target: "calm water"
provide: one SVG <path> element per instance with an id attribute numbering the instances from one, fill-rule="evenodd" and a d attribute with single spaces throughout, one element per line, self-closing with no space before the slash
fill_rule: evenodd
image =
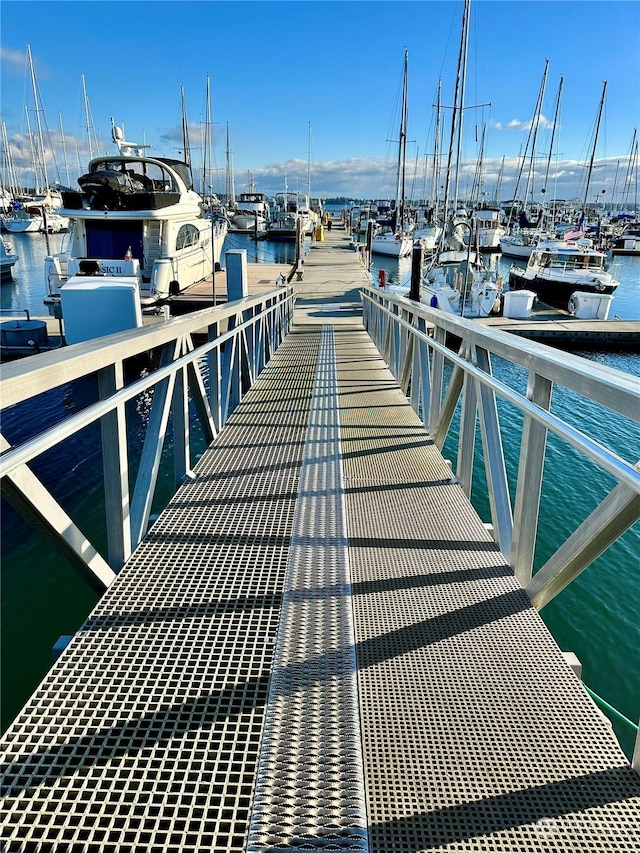
<path id="1" fill-rule="evenodd" d="M 61 635 L 75 633 L 98 598 L 85 583 L 9 506 L 2 502 L 2 729 L 7 727 L 52 664 L 52 646 Z M 635 723 L 640 715 L 640 627 L 638 617 L 638 575 L 640 548 L 640 525 L 634 527 L 541 612 L 562 649 L 574 651 L 583 663 L 583 681 Z M 92 541 L 104 547 L 104 513 L 98 428 L 94 425 L 37 461 L 32 467 Z M 609 486 L 604 476 L 551 438 L 536 563 L 539 567 L 558 545 L 557 536 L 568 534 L 601 500 Z M 14 235 L 11 240 L 19 257 L 12 282 L 1 284 L 0 309 L 28 308 L 35 314 L 44 314 L 43 258 L 48 251 L 59 251 L 63 235 L 50 235 L 48 249 L 43 235 Z M 5 413 L 2 429 L 10 441 L 17 441 L 40 431 L 97 398 L 95 383 L 90 378 L 50 392 L 38 407 L 17 407 Z M 630 461 L 640 460 L 640 428 L 595 407 L 577 408 L 571 394 L 556 389 L 553 410 Z M 618 258 L 612 265 L 620 282 L 609 316 L 640 320 L 640 258 Z M 228 235 L 226 249 L 246 248 L 249 262 L 293 262 L 293 245 L 283 243 L 256 242 L 241 235 Z M 142 444 L 149 401 L 132 401 L 128 413 L 128 429 L 134 463 Z M 586 352 L 583 356 L 640 377 L 640 359 L 636 353 Z M 373 279 L 382 265 L 390 282 L 407 281 L 410 275 L 410 259 L 374 258 Z M 520 429 L 511 420 L 513 412 L 501 411 L 506 457 L 517 461 Z M 494 363 L 495 374 L 514 387 L 522 387 L 526 379 L 512 364 Z M 171 492 L 171 470 L 162 474 L 154 511 L 158 511 Z M 474 501 L 482 517 L 488 520 L 488 511 L 480 494 L 485 476 L 478 465 Z M 632 747 L 632 735 L 622 727 L 615 727 L 628 754 Z M 511 261 L 493 258 L 506 280 Z M 445 447 L 445 455 L 455 459 L 455 452 Z"/>

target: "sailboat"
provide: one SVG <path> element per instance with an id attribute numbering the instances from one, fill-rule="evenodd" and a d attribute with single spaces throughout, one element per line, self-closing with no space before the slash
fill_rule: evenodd
<path id="1" fill-rule="evenodd" d="M 29 111 L 25 103 L 25 114 L 29 138 L 31 142 L 34 177 L 34 195 L 22 195 L 14 199 L 9 210 L 1 219 L 2 227 L 10 233 L 27 233 L 40 232 L 55 233 L 65 230 L 68 226 L 68 219 L 57 213 L 63 201 L 60 192 L 50 185 L 49 181 L 41 116 L 44 111 L 42 105 L 34 68 L 30 45 L 27 45 L 27 59 L 32 88 L 36 126 L 36 134 L 31 133 L 29 118 Z"/>
<path id="2" fill-rule="evenodd" d="M 526 268 L 512 266 L 509 275 L 509 287 L 515 290 L 527 289 L 534 292 L 545 303 L 576 313 L 584 296 L 595 295 L 604 303 L 601 297 L 610 297 L 620 283 L 606 270 L 606 259 L 603 252 L 594 248 L 591 240 L 583 237 L 587 210 L 587 203 L 606 91 L 608 81 L 604 81 L 587 175 L 581 215 L 578 223 L 564 235 L 563 241 L 539 242 L 530 257 Z M 607 319 L 601 311 L 597 318 Z"/>
<path id="3" fill-rule="evenodd" d="M 497 199 L 489 203 L 483 200 L 483 182 L 482 175 L 487 124 L 483 126 L 479 155 L 471 195 L 473 209 L 470 220 L 471 230 L 469 238 L 475 244 L 484 252 L 500 252 L 500 239 L 506 232 L 501 208 Z"/>
<path id="4" fill-rule="evenodd" d="M 516 225 L 500 238 L 500 249 L 503 255 L 526 260 L 530 257 L 539 241 L 551 241 L 556 237 L 545 221 L 547 213 L 542 207 L 538 210 L 535 222 L 529 220 L 527 206 L 529 197 L 533 195 L 533 180 L 537 135 L 541 121 L 543 101 L 547 77 L 549 60 L 545 60 L 545 65 L 533 118 L 526 143 L 516 184 L 515 195 L 517 200 L 519 186 L 527 158 L 530 143 L 529 167 L 524 194 L 524 202 Z M 545 194 L 557 123 L 564 79 L 561 76 L 557 94 L 552 134 L 549 149 L 544 185 L 541 192 Z M 515 204 L 511 209 L 508 226 L 515 209 Z"/>
<path id="5" fill-rule="evenodd" d="M 405 229 L 406 224 L 405 193 L 406 158 L 407 124 L 408 107 L 407 102 L 408 67 L 408 51 L 405 49 L 404 62 L 402 96 L 401 118 L 398 153 L 396 196 L 396 205 L 391 212 L 391 217 L 386 220 L 378 218 L 376 230 L 372 238 L 371 250 L 375 254 L 397 257 L 404 257 L 412 252 L 413 240 Z"/>
<path id="6" fill-rule="evenodd" d="M 424 271 L 421 292 L 421 301 L 444 312 L 470 317 L 486 316 L 499 310 L 502 285 L 493 272 L 485 267 L 479 247 L 472 245 L 471 226 L 467 221 L 465 209 L 455 211 L 448 221 L 435 254 Z M 462 119 L 463 115 L 470 14 L 470 0 L 465 0 L 463 13 L 448 155 L 443 209 L 446 217 L 448 211 L 453 168 L 455 172 L 453 183 L 453 203 L 455 208 L 458 197 L 459 168 L 462 144 Z M 464 242 L 464 227 L 469 231 L 468 243 Z"/>

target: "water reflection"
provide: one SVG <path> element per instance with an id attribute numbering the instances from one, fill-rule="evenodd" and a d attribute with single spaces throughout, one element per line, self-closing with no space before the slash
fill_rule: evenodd
<path id="1" fill-rule="evenodd" d="M 50 312 L 43 302 L 45 295 L 44 270 L 44 259 L 47 254 L 61 252 L 68 238 L 66 234 L 47 235 L 37 234 L 13 234 L 9 238 L 19 259 L 14 268 L 13 280 L 3 281 L 0 291 L 0 308 L 5 310 L 28 309 L 37 316 Z M 640 319 L 640 257 L 617 256 L 609 261 L 609 269 L 620 282 L 611 306 L 610 317 L 631 320 Z M 230 250 L 246 250 L 248 263 L 264 263 L 293 264 L 295 257 L 295 243 L 263 240 L 256 241 L 247 234 L 229 234 L 225 241 L 222 258 L 224 266 L 224 252 Z M 411 273 L 411 256 L 400 259 L 374 255 L 371 270 L 373 280 L 377 282 L 379 269 L 385 269 L 387 283 L 409 285 Z M 496 269 L 506 284 L 511 265 L 526 266 L 525 262 L 506 258 L 499 254 L 484 255 L 487 265 Z M 309 252 L 311 244 L 307 239 L 304 251 Z"/>

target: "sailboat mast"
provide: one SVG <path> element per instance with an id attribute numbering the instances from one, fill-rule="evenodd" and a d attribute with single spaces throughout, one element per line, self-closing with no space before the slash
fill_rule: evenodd
<path id="1" fill-rule="evenodd" d="M 39 181 L 40 177 L 38 168 L 36 148 L 34 144 L 34 135 L 31 129 L 31 125 L 30 121 L 28 108 L 26 104 L 24 106 L 27 132 L 31 154 L 31 161 L 33 170 L 34 182 L 34 191 L 37 196 L 42 192 Z"/>
<path id="2" fill-rule="evenodd" d="M 447 218 L 451 186 L 451 173 L 453 158 L 454 144 L 456 137 L 456 130 L 458 123 L 458 109 L 461 76 L 463 67 L 465 63 L 466 27 L 470 0 L 465 0 L 462 22 L 457 71 L 452 112 L 450 137 L 445 180 L 445 191 L 443 207 L 443 216 Z M 457 196 L 457 173 L 458 169 L 456 164 L 456 172 L 455 191 Z"/>
<path id="3" fill-rule="evenodd" d="M 634 128 L 630 149 L 628 166 L 623 185 L 622 210 L 625 210 L 627 206 L 629 197 L 629 193 L 632 183 L 634 183 L 634 173 L 637 167 L 638 151 L 637 132 L 637 128 Z M 635 181 L 636 187 L 636 203 L 637 201 L 637 181 Z M 615 195 L 615 181 L 614 183 L 614 197 Z"/>
<path id="4" fill-rule="evenodd" d="M 191 156 L 189 139 L 185 97 L 182 83 L 180 89 L 181 97 L 182 132 L 183 138 L 184 162 L 189 168 L 191 173 Z"/>
<path id="5" fill-rule="evenodd" d="M 43 177 L 45 192 L 49 186 L 46 164 L 45 150 L 40 116 L 38 92 L 31 52 L 30 45 L 27 45 L 27 54 L 32 86 L 38 138 L 38 142 L 36 154 L 36 161 Z"/>
<path id="6" fill-rule="evenodd" d="M 85 115 L 89 156 L 89 160 L 93 160 L 94 152 L 91 134 L 91 126 L 89 105 L 84 74 L 81 74 L 81 84 L 83 96 L 83 100 L 85 111 Z"/>
<path id="7" fill-rule="evenodd" d="M 591 153 L 588 169 L 585 191 L 583 206 L 583 213 L 586 211 L 588 194 L 592 175 L 599 132 L 607 85 L 606 79 L 603 83 L 603 87 L 599 107 L 594 136 L 594 141 Z"/>
<path id="8" fill-rule="evenodd" d="M 460 50 L 460 54 L 462 61 L 459 65 L 457 82 L 456 85 L 457 90 L 459 81 L 459 102 L 454 102 L 454 117 L 456 114 L 456 106 L 458 111 L 457 120 L 457 130 L 456 161 L 454 187 L 454 204 L 457 204 L 459 192 L 459 174 L 462 152 L 462 132 L 464 105 L 466 82 L 466 70 L 468 50 L 470 6 L 470 0 L 465 0 L 462 33 Z"/>
<path id="9" fill-rule="evenodd" d="M 61 139 L 65 168 L 66 186 L 70 186 L 70 174 L 67 156 L 66 148 L 66 144 L 63 125 L 62 114 L 63 113 L 59 112 L 59 123 Z"/>
<path id="10" fill-rule="evenodd" d="M 532 140 L 530 167 L 527 184 L 527 192 L 524 199 L 526 204 L 527 194 L 530 189 L 532 201 L 534 196 L 534 191 L 533 187 L 535 170 L 535 154 L 542 110 L 546 88 L 546 84 L 548 73 L 549 60 L 545 58 L 545 66 L 541 83 L 538 102 L 538 107 L 534 124 Z"/>
<path id="11" fill-rule="evenodd" d="M 207 196 L 207 170 L 211 168 L 209 157 L 211 126 L 210 93 L 210 79 L 207 73 L 206 80 L 206 93 L 205 116 L 205 129 L 203 145 L 203 166 L 202 189 L 203 197 Z"/>
<path id="12" fill-rule="evenodd" d="M 563 86 L 563 77 L 561 77 L 559 83 L 558 92 L 557 92 L 552 131 L 546 168 L 543 193 L 546 190 L 550 167 L 551 160 L 553 152 L 553 148 L 557 126 Z"/>
<path id="13" fill-rule="evenodd" d="M 437 99 L 437 109 L 434 144 L 432 182 L 432 195 L 434 208 L 437 216 L 440 164 L 439 160 L 440 156 L 441 113 L 441 90 L 442 82 L 440 78 L 438 82 Z"/>
<path id="14" fill-rule="evenodd" d="M 396 199 L 399 200 L 400 208 L 400 230 L 404 231 L 406 167 L 406 146 L 408 110 L 407 105 L 408 65 L 408 50 L 405 50 L 404 61 L 401 116 L 401 121 L 399 139 L 399 144 Z"/>
<path id="15" fill-rule="evenodd" d="M 308 152 L 307 175 L 307 193 L 309 200 L 310 205 L 311 191 L 311 123 L 309 120 L 308 127 Z"/>

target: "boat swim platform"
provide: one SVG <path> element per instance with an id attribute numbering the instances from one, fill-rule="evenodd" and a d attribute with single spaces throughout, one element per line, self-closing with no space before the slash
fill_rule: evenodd
<path id="1" fill-rule="evenodd" d="M 194 853 L 204 851 L 356 850 L 382 853 L 413 851 L 634 851 L 640 850 L 640 780 L 624 757 L 610 727 L 586 693 L 382 360 L 357 316 L 346 317 L 344 294 L 322 287 L 320 266 L 305 276 L 311 289 L 285 341 L 114 581 L 2 739 L 4 851 L 67 853 Z M 336 300 L 336 322 L 323 316 L 331 299 Z M 357 280 L 359 269 L 344 267 L 344 281 Z"/>

